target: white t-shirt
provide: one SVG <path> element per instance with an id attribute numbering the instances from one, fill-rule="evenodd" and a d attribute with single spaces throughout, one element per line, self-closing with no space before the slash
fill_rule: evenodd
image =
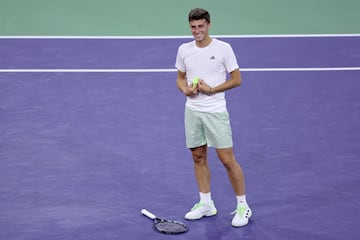
<path id="1" fill-rule="evenodd" d="M 179 46 L 177 54 L 175 67 L 182 72 L 186 72 L 186 77 L 189 85 L 195 77 L 198 77 L 206 82 L 211 87 L 215 87 L 226 81 L 227 74 L 238 68 L 239 68 L 236 57 L 230 44 L 217 39 L 212 39 L 211 43 L 207 47 L 201 48 L 197 47 L 195 40 L 191 42 L 185 43 Z M 226 111 L 226 107 L 225 92 L 220 92 L 209 96 L 201 93 L 192 97 L 187 97 L 186 106 L 195 111 L 206 112 L 221 112 Z"/>

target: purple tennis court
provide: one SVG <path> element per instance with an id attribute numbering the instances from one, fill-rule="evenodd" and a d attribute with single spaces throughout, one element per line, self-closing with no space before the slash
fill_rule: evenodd
<path id="1" fill-rule="evenodd" d="M 198 198 L 190 152 L 185 147 L 183 123 L 184 97 L 176 88 L 174 63 L 178 44 L 190 39 L 24 39 L 0 38 L 0 239 L 13 240 L 26 239 L 49 240 L 72 239 L 82 240 L 101 239 L 284 239 L 358 239 L 360 235 L 358 224 L 360 213 L 360 162 L 360 37 L 225 38 L 232 44 L 242 70 L 243 85 L 226 93 L 234 137 L 234 151 L 246 174 L 247 198 L 253 210 L 253 216 L 248 226 L 234 229 L 230 224 L 235 200 L 225 170 L 211 148 L 209 157 L 212 174 L 212 194 L 218 209 L 218 216 L 195 221 L 185 221 L 184 215 Z M 176 236 L 160 234 L 152 229 L 152 221 L 139 214 L 144 207 L 161 217 L 182 221 L 189 226 L 189 232 Z M 95 69 L 103 71 L 90 72 Z"/>

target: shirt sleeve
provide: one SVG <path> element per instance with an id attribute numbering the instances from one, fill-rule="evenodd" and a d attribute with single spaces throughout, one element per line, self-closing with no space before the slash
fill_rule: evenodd
<path id="1" fill-rule="evenodd" d="M 228 73 L 229 71 L 229 73 L 240 67 L 238 65 L 236 56 L 230 44 L 227 44 L 226 47 L 227 48 L 225 52 L 226 52 L 225 59 L 225 67 Z"/>
<path id="2" fill-rule="evenodd" d="M 186 68 L 184 63 L 183 54 L 183 45 L 182 45 L 180 46 L 179 47 L 177 53 L 175 66 L 178 70 L 182 72 L 186 72 Z"/>

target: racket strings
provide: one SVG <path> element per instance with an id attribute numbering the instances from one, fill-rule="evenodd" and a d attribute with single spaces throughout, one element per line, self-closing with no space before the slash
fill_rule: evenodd
<path id="1" fill-rule="evenodd" d="M 155 225 L 156 229 L 162 232 L 180 233 L 187 231 L 187 226 L 181 223 L 172 221 L 163 221 L 156 224 Z"/>

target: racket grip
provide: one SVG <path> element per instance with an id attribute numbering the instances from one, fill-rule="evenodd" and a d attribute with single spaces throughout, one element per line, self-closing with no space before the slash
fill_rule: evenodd
<path id="1" fill-rule="evenodd" d="M 142 209 L 141 212 L 142 214 L 150 218 L 151 219 L 155 219 L 156 217 L 156 216 L 147 210 L 146 209 Z"/>

